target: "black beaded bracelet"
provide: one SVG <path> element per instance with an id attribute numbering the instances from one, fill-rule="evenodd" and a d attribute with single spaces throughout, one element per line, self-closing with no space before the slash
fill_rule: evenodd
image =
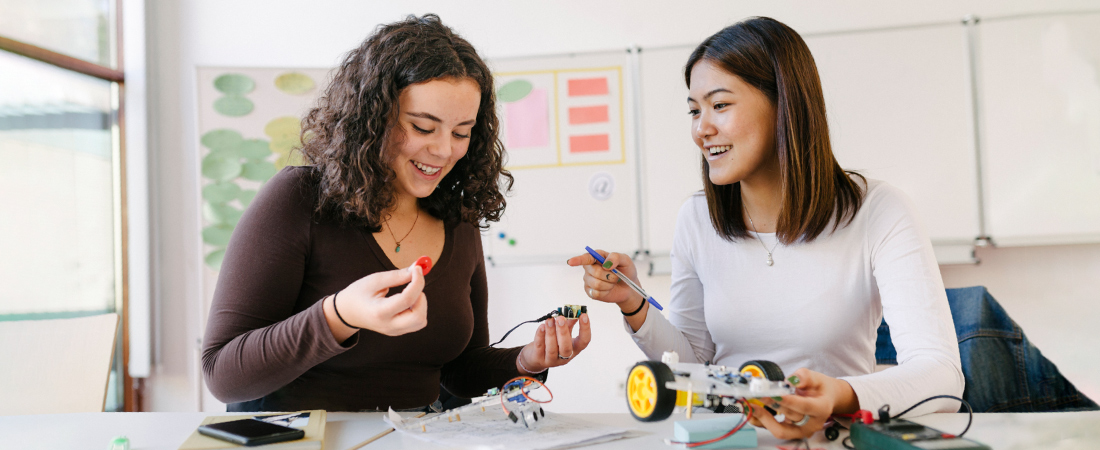
<path id="1" fill-rule="evenodd" d="M 628 317 L 633 316 L 639 313 L 643 308 L 647 302 L 647 300 L 646 299 L 642 299 L 642 301 L 638 308 L 632 312 L 628 313 L 622 312 L 622 316 Z"/>
<path id="2" fill-rule="evenodd" d="M 346 326 L 358 330 L 362 328 L 354 326 L 350 324 L 344 319 L 342 317 L 339 312 L 337 308 L 336 301 L 339 291 L 333 295 L 333 308 L 335 313 L 340 321 Z"/>

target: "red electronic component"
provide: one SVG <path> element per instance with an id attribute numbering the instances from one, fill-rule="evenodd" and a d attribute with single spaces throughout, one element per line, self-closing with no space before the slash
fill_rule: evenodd
<path id="1" fill-rule="evenodd" d="M 422 269 L 423 275 L 427 275 L 430 271 L 432 266 L 432 261 L 430 257 L 426 256 L 420 256 L 414 264 L 420 266 Z"/>
<path id="2" fill-rule="evenodd" d="M 833 417 L 839 417 L 848 418 L 852 420 L 857 423 L 861 422 L 865 424 L 871 424 L 875 421 L 871 412 L 867 410 L 859 410 L 855 413 L 851 414 L 834 414 Z"/>

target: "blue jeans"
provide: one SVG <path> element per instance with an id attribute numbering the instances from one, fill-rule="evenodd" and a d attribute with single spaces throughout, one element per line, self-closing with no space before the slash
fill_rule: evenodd
<path id="1" fill-rule="evenodd" d="M 1022 330 L 1008 315 L 983 286 L 946 290 L 958 340 L 963 373 L 966 385 L 963 396 L 976 412 L 1038 412 L 1096 410 L 1100 409 L 1095 402 L 1079 392 L 1039 350 L 1027 339 Z M 884 320 L 879 327 L 876 348 L 876 359 L 879 364 L 896 364 L 897 353 L 890 340 L 889 327 Z"/>

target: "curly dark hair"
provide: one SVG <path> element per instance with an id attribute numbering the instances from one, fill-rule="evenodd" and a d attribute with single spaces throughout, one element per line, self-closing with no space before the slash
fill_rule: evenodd
<path id="1" fill-rule="evenodd" d="M 319 199 L 316 212 L 355 225 L 365 226 L 375 232 L 379 231 L 383 213 L 395 204 L 395 191 L 392 185 L 397 176 L 389 164 L 398 152 L 389 146 L 405 138 L 397 122 L 400 92 L 408 86 L 437 79 L 467 78 L 476 82 L 482 94 L 467 153 L 440 182 L 438 187 L 429 197 L 418 199 L 418 204 L 432 215 L 448 223 L 467 222 L 483 228 L 500 219 L 506 204 L 504 193 L 511 189 L 514 177 L 503 168 L 505 151 L 500 141 L 492 74 L 471 44 L 441 22 L 438 16 L 429 13 L 422 17 L 408 16 L 405 20 L 380 26 L 357 48 L 348 53 L 324 93 L 302 121 L 303 155 L 317 170 Z"/>

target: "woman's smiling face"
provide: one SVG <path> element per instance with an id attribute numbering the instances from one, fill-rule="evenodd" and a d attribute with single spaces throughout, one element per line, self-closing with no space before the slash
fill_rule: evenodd
<path id="1" fill-rule="evenodd" d="M 764 93 L 736 76 L 706 60 L 701 60 L 691 69 L 688 104 L 692 120 L 692 137 L 697 146 L 701 149 L 709 167 L 710 181 L 716 185 L 727 185 L 748 179 L 764 170 L 779 169 L 775 146 L 776 108 Z"/>
<path id="2" fill-rule="evenodd" d="M 473 127 L 479 110 L 481 95 L 477 82 L 468 78 L 443 78 L 408 86 L 400 93 L 397 123 L 400 133 L 393 139 L 399 151 L 389 164 L 396 174 L 395 189 L 398 195 L 409 195 L 419 198 L 429 197 L 441 180 L 467 152 Z"/>

